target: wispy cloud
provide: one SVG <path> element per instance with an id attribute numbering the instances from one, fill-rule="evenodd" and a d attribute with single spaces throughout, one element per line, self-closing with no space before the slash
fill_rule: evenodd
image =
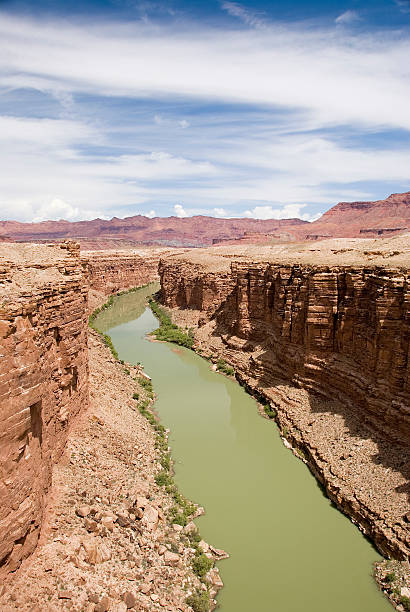
<path id="1" fill-rule="evenodd" d="M 247 9 L 237 2 L 226 1 L 221 4 L 221 8 L 225 11 L 232 16 L 241 20 L 245 24 L 251 27 L 256 28 L 262 28 L 266 27 L 266 22 L 255 13 Z"/>
<path id="2" fill-rule="evenodd" d="M 351 24 L 360 20 L 360 16 L 357 11 L 351 10 L 347 10 L 339 15 L 335 20 L 336 25 L 337 24 L 341 24 L 345 25 L 347 24 Z"/>
<path id="3" fill-rule="evenodd" d="M 401 12 L 406 13 L 410 13 L 410 0 L 395 0 L 395 4 L 397 5 Z"/>

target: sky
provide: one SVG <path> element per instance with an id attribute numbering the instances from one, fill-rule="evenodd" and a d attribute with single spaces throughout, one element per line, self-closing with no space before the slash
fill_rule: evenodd
<path id="1" fill-rule="evenodd" d="M 410 191 L 410 0 L 286 0 L 241 2 L 205 0 L 140 1 L 136 0 L 0 0 L 0 220 L 39 221 L 50 219 L 83 220 L 137 215 L 184 217 L 199 214 L 223 217 L 281 218 L 298 217 L 312 221 L 339 201 L 382 199 L 391 193 Z"/>

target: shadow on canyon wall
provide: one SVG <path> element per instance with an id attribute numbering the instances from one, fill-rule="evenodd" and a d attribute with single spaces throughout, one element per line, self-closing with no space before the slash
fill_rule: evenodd
<path id="1" fill-rule="evenodd" d="M 396 488 L 397 493 L 405 493 L 410 502 L 410 479 L 409 442 L 406 429 L 401 431 L 396 409 L 391 407 L 399 392 L 406 396 L 406 376 L 396 377 L 393 381 L 383 380 L 377 391 L 387 397 L 380 403 L 377 398 L 369 405 L 363 398 L 363 393 L 357 392 L 354 381 L 350 388 L 348 383 L 344 389 L 332 385 L 333 371 L 319 373 L 312 386 L 312 373 L 308 374 L 306 386 L 303 380 L 306 376 L 306 365 L 319 359 L 323 365 L 332 360 L 337 343 L 337 327 L 341 324 L 335 317 L 331 352 L 310 350 L 304 345 L 291 343 L 286 337 L 281 336 L 281 329 L 272 329 L 272 318 L 248 318 L 246 334 L 240 332 L 238 319 L 231 316 L 237 311 L 237 288 L 235 287 L 211 317 L 216 323 L 212 336 L 235 336 L 246 340 L 240 349 L 248 353 L 258 350 L 257 361 L 251 359 L 249 374 L 257 380 L 258 388 L 262 391 L 281 385 L 287 385 L 296 389 L 303 388 L 307 391 L 310 410 L 313 414 L 330 413 L 340 415 L 351 437 L 360 440 L 372 439 L 378 451 L 371 458 L 371 462 L 402 474 L 407 483 Z M 379 324 L 377 333 L 383 348 L 395 332 L 392 328 L 392 321 L 398 321 L 398 313 L 403 314 L 404 302 L 403 297 L 397 296 L 392 301 Z M 397 363 L 397 345 L 405 356 L 410 337 L 410 326 L 404 315 L 401 319 L 402 324 L 392 350 L 391 359 Z M 364 372 L 361 364 L 353 359 L 350 354 L 343 358 L 343 365 L 350 368 L 353 380 L 359 370 L 361 376 L 369 374 L 369 387 L 379 383 L 377 371 Z M 305 339 L 307 335 L 306 309 L 297 323 L 298 328 L 305 327 Z M 387 408 L 384 414 L 379 405 L 384 403 Z M 406 372 L 406 361 L 401 371 Z M 363 293 L 370 288 L 364 286 Z M 375 408 L 379 408 L 379 413 L 375 412 Z"/>

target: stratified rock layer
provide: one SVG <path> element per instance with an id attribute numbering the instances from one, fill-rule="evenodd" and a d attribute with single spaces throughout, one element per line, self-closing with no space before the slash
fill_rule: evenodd
<path id="1" fill-rule="evenodd" d="M 47 492 L 50 485 L 52 467 L 63 451 L 70 426 L 76 415 L 88 405 L 87 318 L 87 284 L 80 258 L 79 247 L 74 243 L 67 243 L 60 246 L 42 246 L 6 244 L 0 246 L 0 406 L 0 562 L 3 571 L 14 571 L 34 549 L 38 539 Z"/>
<path id="2" fill-rule="evenodd" d="M 120 290 L 143 285 L 158 278 L 158 265 L 160 257 L 166 255 L 171 249 L 157 248 L 152 248 L 148 249 L 144 249 L 120 251 L 90 251 L 82 252 L 82 261 L 87 269 L 90 288 L 106 295 L 116 292 Z"/>
<path id="3" fill-rule="evenodd" d="M 221 356 L 233 364 L 240 380 L 277 408 L 279 422 L 292 444 L 300 448 L 315 475 L 325 484 L 330 497 L 370 535 L 383 553 L 401 558 L 409 553 L 408 529 L 406 515 L 408 487 L 408 456 L 410 437 L 410 291 L 408 270 L 402 267 L 392 268 L 368 265 L 364 256 L 354 265 L 340 265 L 340 251 L 329 266 L 310 263 L 300 255 L 301 263 L 287 261 L 282 252 L 282 262 L 245 260 L 221 252 L 219 257 L 206 251 L 200 266 L 197 253 L 169 259 L 160 263 L 162 301 L 168 307 L 183 309 L 175 312 L 176 321 L 184 321 L 184 309 L 195 309 L 199 328 L 196 335 L 198 349 L 213 357 Z M 361 440 L 359 453 L 354 449 L 357 439 Z"/>

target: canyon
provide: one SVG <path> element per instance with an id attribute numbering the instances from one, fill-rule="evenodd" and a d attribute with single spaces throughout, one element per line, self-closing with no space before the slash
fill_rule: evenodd
<path id="1" fill-rule="evenodd" d="M 314 241 L 332 237 L 383 237 L 404 233 L 410 229 L 410 192 L 399 194 L 392 194 L 384 200 L 356 202 L 342 202 L 331 208 L 313 223 L 296 218 L 288 219 L 218 218 L 203 216 L 186 217 L 150 218 L 140 215 L 120 219 L 115 217 L 110 220 L 98 219 L 87 221 L 71 222 L 63 220 L 57 221 L 44 221 L 36 223 L 23 223 L 15 221 L 0 221 L 0 240 L 7 238 L 16 241 L 44 241 L 74 239 L 80 243 L 82 249 L 110 249 L 133 248 L 141 244 L 178 247 L 201 247 L 216 244 L 236 243 L 243 244 L 265 244 L 309 240 Z"/>
<path id="2" fill-rule="evenodd" d="M 33 609 L 16 595 L 28 576 L 42 584 L 43 576 L 64 576 L 62 558 L 77 564 L 78 582 L 70 599 L 53 592 L 50 583 L 35 592 L 40 599 L 47 593 L 59 610 L 72 600 L 87 610 L 100 610 L 98 603 L 84 600 L 84 590 L 99 589 L 99 603 L 104 592 L 84 568 L 84 559 L 78 557 L 87 518 L 75 516 L 77 505 L 98 505 L 98 512 L 124 512 L 120 498 L 109 497 L 110 482 L 102 486 L 97 459 L 112 446 L 118 475 L 126 468 L 128 481 L 138 478 L 138 495 L 148 482 L 144 496 L 160 495 L 154 481 L 156 459 L 155 440 L 130 400 L 133 392 L 145 393 L 125 371 L 138 378 L 142 372 L 116 362 L 87 323 L 90 312 L 113 294 L 161 278 L 161 300 L 177 324 L 195 328 L 195 351 L 212 360 L 223 359 L 234 367 L 237 380 L 273 410 L 285 443 L 308 465 L 332 501 L 372 539 L 383 555 L 405 562 L 409 555 L 409 489 L 408 454 L 410 438 L 410 298 L 409 281 L 410 235 L 401 233 L 388 238 L 340 239 L 262 246 L 231 244 L 204 249 L 156 247 L 81 252 L 78 244 L 69 240 L 57 245 L 0 243 L 1 428 L 0 553 L 2 577 L 12 572 L 10 590 L 1 593 L 10 609 Z M 141 541 L 141 556 L 128 562 L 136 564 L 150 552 L 154 578 L 156 563 L 162 564 L 159 542 L 149 536 Z M 126 583 L 125 574 L 114 585 L 99 570 L 98 577 L 119 611 Z M 139 459 L 127 460 L 127 445 L 131 444 L 127 430 L 132 431 L 143 451 Z M 150 596 L 152 587 L 137 596 L 143 610 L 160 608 Z M 83 454 L 91 466 L 88 481 L 79 470 Z M 187 562 L 183 556 L 177 569 L 190 581 Z M 117 495 L 131 495 L 129 485 L 122 481 Z M 168 501 L 159 497 L 155 511 L 160 515 Z M 49 573 L 47 555 L 55 560 L 56 568 Z M 55 507 L 65 516 L 64 520 L 55 520 Z M 61 549 L 62 541 L 70 544 L 68 556 Z M 169 569 L 169 585 L 179 578 Z M 104 464 L 108 470 L 114 459 L 107 455 Z M 118 542 L 107 540 L 119 556 Z M 162 595 L 164 607 L 176 605 Z M 71 547 L 72 532 L 80 544 Z M 91 499 L 87 489 L 100 491 Z M 81 486 L 72 480 L 73 469 Z M 121 419 L 126 427 L 118 433 Z M 181 537 L 173 530 L 171 539 Z"/>
<path id="3" fill-rule="evenodd" d="M 280 247 L 217 248 L 171 256 L 160 261 L 161 300 L 169 308 L 175 323 L 195 327 L 196 351 L 213 360 L 222 358 L 235 368 L 237 379 L 271 407 L 286 440 L 304 459 L 336 505 L 351 517 L 385 555 L 407 560 L 409 552 L 408 506 L 409 492 L 410 393 L 409 260 L 410 235 L 382 241 L 324 241 L 319 251 L 308 244 L 285 249 Z"/>

